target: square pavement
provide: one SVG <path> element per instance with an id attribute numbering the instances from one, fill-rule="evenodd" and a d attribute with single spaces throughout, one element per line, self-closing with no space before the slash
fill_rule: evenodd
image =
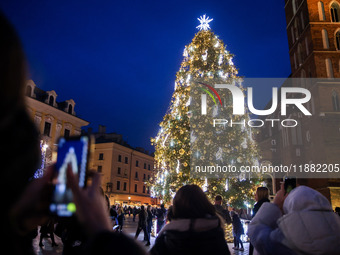
<path id="1" fill-rule="evenodd" d="M 33 241 L 33 247 L 36 254 L 41 255 L 51 255 L 62 254 L 63 248 L 63 244 L 60 238 L 55 235 L 55 240 L 58 245 L 57 247 L 52 247 L 50 238 L 44 238 L 43 241 L 44 247 L 39 247 L 40 231 L 38 235 Z M 134 238 L 137 227 L 138 217 L 137 216 L 135 222 L 132 221 L 132 216 L 130 217 L 126 214 L 126 219 L 124 223 L 123 229 L 123 233 L 124 233 L 132 238 Z M 152 236 L 150 241 L 151 245 L 147 247 L 145 241 L 143 241 L 144 237 L 144 233 L 142 230 L 137 240 L 143 247 L 145 247 L 146 251 L 149 251 L 154 244 L 156 238 Z M 249 243 L 244 243 L 244 251 L 241 251 L 232 249 L 233 245 L 234 244 L 228 243 L 228 248 L 229 246 L 230 253 L 236 255 L 249 254 Z"/>

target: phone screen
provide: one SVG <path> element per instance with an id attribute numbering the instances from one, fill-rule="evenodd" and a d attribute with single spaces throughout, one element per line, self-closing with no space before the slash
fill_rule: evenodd
<path id="1" fill-rule="evenodd" d="M 286 192 L 286 193 L 290 193 L 296 186 L 296 178 L 294 177 L 286 177 L 284 181 L 284 188 Z"/>
<path id="2" fill-rule="evenodd" d="M 67 171 L 68 165 L 71 165 L 73 173 L 78 177 L 79 181 L 79 187 L 84 187 L 86 183 L 86 176 L 87 162 L 89 150 L 89 137 L 85 136 L 79 136 L 81 137 L 60 138 L 58 144 L 58 148 L 57 161 L 55 167 L 55 174 L 53 179 L 54 189 L 52 197 L 52 202 L 50 205 L 50 211 L 55 214 L 61 217 L 69 217 L 73 215 L 76 210 L 76 207 L 73 201 L 73 195 L 71 189 L 67 185 Z"/>

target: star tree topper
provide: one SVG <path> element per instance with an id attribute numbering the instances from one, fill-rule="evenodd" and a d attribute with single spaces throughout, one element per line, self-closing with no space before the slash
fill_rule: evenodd
<path id="1" fill-rule="evenodd" d="M 209 16 L 206 17 L 206 14 L 204 14 L 203 17 L 201 15 L 200 18 L 197 18 L 200 23 L 200 25 L 195 28 L 199 29 L 201 32 L 201 30 L 205 30 L 205 31 L 210 29 L 210 25 L 208 24 L 214 19 L 209 19 Z"/>

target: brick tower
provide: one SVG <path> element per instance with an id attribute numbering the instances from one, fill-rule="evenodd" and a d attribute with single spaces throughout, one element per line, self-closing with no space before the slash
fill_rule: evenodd
<path id="1" fill-rule="evenodd" d="M 340 163 L 340 82 L 336 79 L 340 77 L 340 1 L 322 0 L 285 0 L 285 9 L 290 60 L 292 73 L 291 78 L 316 78 L 325 79 L 322 83 L 315 80 L 304 80 L 296 86 L 306 88 L 312 93 L 312 98 L 305 106 L 311 112 L 313 116 L 305 116 L 301 114 L 292 112 L 291 116 L 299 122 L 298 128 L 283 129 L 267 127 L 261 130 L 258 141 L 262 152 L 262 160 L 274 164 L 293 164 L 318 163 L 329 164 Z M 340 206 L 340 179 L 299 179 L 299 183 L 315 188 L 327 197 L 332 203 L 333 207 Z"/>
<path id="2" fill-rule="evenodd" d="M 289 51 L 292 73 L 293 78 L 307 77 L 308 78 L 340 78 L 340 2 L 332 0 L 325 0 L 321 1 L 315 0 L 285 0 L 285 9 L 287 25 L 287 31 L 289 46 Z"/>

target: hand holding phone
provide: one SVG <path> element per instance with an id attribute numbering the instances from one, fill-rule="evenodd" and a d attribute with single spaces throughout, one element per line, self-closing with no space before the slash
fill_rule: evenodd
<path id="1" fill-rule="evenodd" d="M 87 168 L 90 149 L 90 138 L 87 136 L 75 136 L 77 137 L 60 138 L 58 142 L 58 152 L 53 181 L 54 189 L 53 188 L 52 202 L 50 205 L 50 211 L 54 214 L 61 217 L 69 217 L 73 215 L 76 210 L 76 207 L 73 198 L 72 190 L 68 187 L 67 170 L 70 166 L 74 175 L 78 177 L 79 183 L 79 187 L 85 187 L 87 178 Z"/>
<path id="2" fill-rule="evenodd" d="M 296 186 L 296 177 L 285 177 L 284 180 L 284 186 L 285 194 L 290 193 Z"/>

